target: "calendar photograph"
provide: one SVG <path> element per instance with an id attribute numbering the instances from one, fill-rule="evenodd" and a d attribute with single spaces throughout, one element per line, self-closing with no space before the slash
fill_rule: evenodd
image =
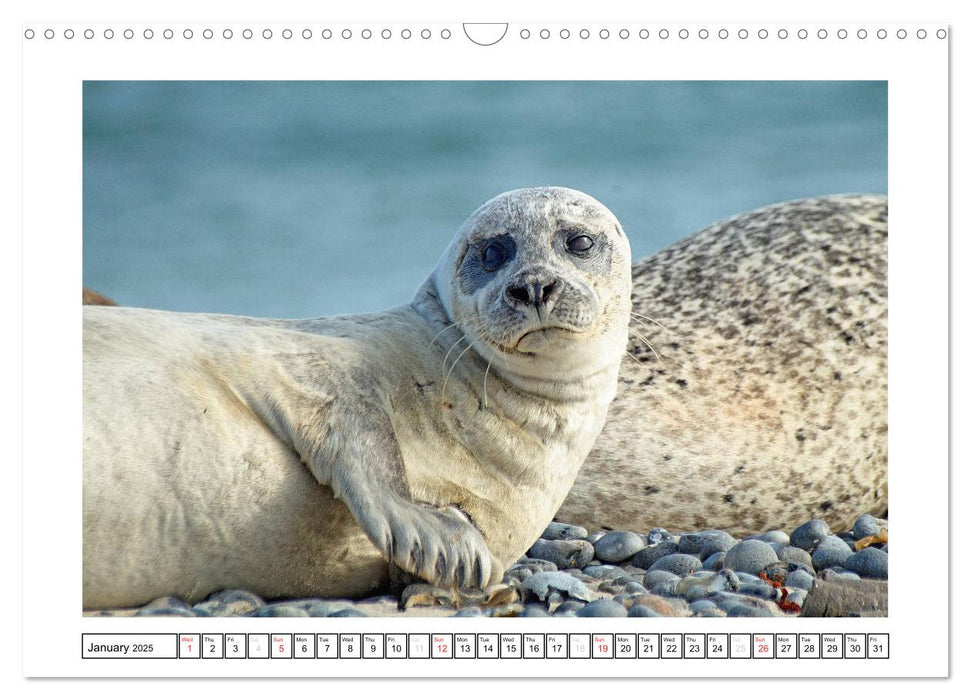
<path id="1" fill-rule="evenodd" d="M 84 617 L 888 617 L 888 83 L 884 81 L 84 81 L 82 85 L 82 610 Z"/>

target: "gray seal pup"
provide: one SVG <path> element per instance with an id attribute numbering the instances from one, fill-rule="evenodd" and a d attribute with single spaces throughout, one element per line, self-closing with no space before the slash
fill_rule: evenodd
<path id="1" fill-rule="evenodd" d="M 812 517 L 824 518 L 832 528 L 849 528 L 859 513 L 882 514 L 888 508 L 887 343 L 887 199 L 880 196 L 843 195 L 793 201 L 741 214 L 711 226 L 634 265 L 630 356 L 623 361 L 617 394 L 604 429 L 557 518 L 592 529 L 608 528 L 644 531 L 658 525 L 670 530 L 724 529 L 738 535 L 775 528 L 789 531 Z"/>
<path id="2" fill-rule="evenodd" d="M 566 188 L 533 188 L 504 193 L 479 208 L 460 229 L 411 304 L 380 313 L 304 320 L 277 320 L 94 306 L 83 309 L 83 604 L 85 608 L 131 607 L 170 594 L 192 602 L 220 589 L 243 588 L 267 597 L 364 596 L 387 583 L 390 562 L 437 585 L 464 587 L 492 584 L 536 540 L 558 509 L 604 423 L 627 342 L 631 288 L 629 243 L 615 216 L 592 197 Z"/>

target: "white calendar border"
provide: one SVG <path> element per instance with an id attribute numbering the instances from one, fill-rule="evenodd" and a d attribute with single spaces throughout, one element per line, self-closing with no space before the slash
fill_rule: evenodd
<path id="1" fill-rule="evenodd" d="M 946 77 L 942 64 L 947 41 L 902 49 L 891 37 L 886 43 L 829 42 L 822 53 L 813 50 L 814 41 L 776 51 L 769 44 L 694 42 L 643 55 L 620 43 L 599 45 L 594 51 L 577 50 L 576 44 L 546 44 L 537 62 L 535 44 L 522 43 L 488 49 L 464 44 L 448 62 L 433 50 L 401 51 L 394 45 L 347 43 L 338 65 L 322 64 L 318 45 L 279 44 L 211 51 L 198 43 L 170 51 L 146 42 L 125 47 L 122 62 L 117 49 L 102 43 L 81 49 L 63 42 L 24 44 L 24 442 L 44 449 L 24 455 L 24 671 L 26 675 L 237 675 L 242 676 L 299 675 L 293 661 L 221 662 L 206 670 L 189 661 L 80 661 L 79 644 L 81 632 L 450 632 L 591 632 L 645 631 L 643 620 L 319 619 L 121 619 L 80 617 L 80 529 L 80 486 L 78 465 L 80 442 L 79 308 L 74 304 L 80 282 L 80 231 L 80 79 L 210 78 L 303 79 L 505 78 L 668 79 L 889 79 L 891 239 L 890 453 L 895 559 L 919 548 L 924 560 L 947 562 L 947 179 Z M 889 662 L 775 660 L 764 668 L 734 660 L 658 662 L 649 668 L 622 660 L 588 661 L 505 661 L 469 664 L 459 660 L 342 662 L 340 669 L 309 669 L 310 675 L 653 675 L 940 675 L 947 672 L 947 614 L 928 614 L 923 607 L 930 593 L 915 567 L 890 564 L 890 618 L 846 620 L 690 619 L 650 620 L 650 632 L 889 632 L 894 655 Z M 942 23 L 843 23 L 850 26 L 947 28 Z M 785 27 L 834 27 L 841 23 L 785 22 Z M 937 596 L 947 601 L 946 573 L 942 571 Z M 747 23 L 776 30 L 776 23 Z M 735 28 L 740 25 L 723 22 L 706 24 Z"/>

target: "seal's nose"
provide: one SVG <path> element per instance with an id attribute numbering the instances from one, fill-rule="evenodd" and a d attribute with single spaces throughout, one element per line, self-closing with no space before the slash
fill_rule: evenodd
<path id="1" fill-rule="evenodd" d="M 534 306 L 538 308 L 542 306 L 552 306 L 561 284 L 558 279 L 551 277 L 537 280 L 535 277 L 527 280 L 520 280 L 506 288 L 505 293 L 508 303 L 515 308 L 519 306 Z"/>

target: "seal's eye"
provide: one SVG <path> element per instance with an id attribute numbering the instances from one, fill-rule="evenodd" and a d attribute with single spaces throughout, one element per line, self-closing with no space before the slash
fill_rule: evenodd
<path id="1" fill-rule="evenodd" d="M 571 253 L 578 254 L 586 253 L 593 247 L 594 243 L 593 239 L 589 236 L 581 234 L 569 238 L 566 245 L 568 249 Z"/>
<path id="2" fill-rule="evenodd" d="M 482 265 L 485 270 L 490 272 L 496 270 L 503 265 L 507 257 L 506 251 L 502 245 L 493 241 L 483 249 L 481 255 Z"/>

